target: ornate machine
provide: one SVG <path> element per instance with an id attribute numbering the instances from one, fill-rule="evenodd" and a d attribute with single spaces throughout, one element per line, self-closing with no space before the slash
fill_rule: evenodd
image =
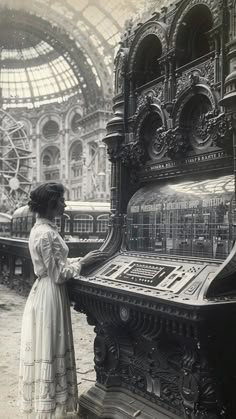
<path id="1" fill-rule="evenodd" d="M 114 118 L 108 123 L 105 141 L 112 164 L 111 193 L 111 205 L 112 211 L 109 235 L 103 247 L 111 256 L 102 265 L 96 266 L 70 285 L 70 293 L 77 310 L 86 313 L 90 324 L 95 325 L 96 338 L 94 342 L 96 385 L 80 397 L 81 418 L 128 419 L 136 417 L 142 419 L 232 419 L 236 417 L 235 389 L 236 385 L 236 257 L 235 232 L 236 118 L 236 73 L 234 69 L 236 58 L 236 2 L 224 0 L 183 0 L 161 9 L 160 13 L 153 7 L 141 17 L 128 22 L 115 62 Z"/>

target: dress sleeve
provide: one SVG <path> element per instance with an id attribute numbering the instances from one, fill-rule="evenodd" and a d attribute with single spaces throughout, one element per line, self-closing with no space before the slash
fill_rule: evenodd
<path id="1" fill-rule="evenodd" d="M 62 244 L 61 246 L 60 240 L 57 233 L 51 232 L 47 232 L 41 237 L 40 246 L 41 255 L 47 272 L 48 276 L 53 279 L 56 283 L 60 284 L 65 282 L 75 276 L 80 274 L 81 266 L 80 262 L 74 263 L 68 263 L 63 253 Z"/>

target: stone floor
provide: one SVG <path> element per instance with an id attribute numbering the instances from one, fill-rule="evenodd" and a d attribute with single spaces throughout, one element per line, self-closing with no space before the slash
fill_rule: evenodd
<path id="1" fill-rule="evenodd" d="M 20 296 L 14 291 L 9 289 L 5 286 L 0 284 L 0 419 L 8 419 L 23 418 L 19 412 L 16 403 L 17 399 L 18 377 L 19 355 L 20 338 L 21 320 L 26 299 L 26 297 Z M 72 308 L 72 321 L 73 327 L 78 379 L 79 392 L 80 394 L 91 386 L 95 380 L 95 374 L 93 366 L 93 345 L 94 335 L 93 328 L 87 324 L 85 316 L 76 312 Z"/>

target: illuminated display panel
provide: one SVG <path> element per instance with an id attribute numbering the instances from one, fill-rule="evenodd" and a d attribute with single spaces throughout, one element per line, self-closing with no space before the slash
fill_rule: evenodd
<path id="1" fill-rule="evenodd" d="M 233 199 L 234 185 L 234 179 L 231 175 L 215 179 L 193 182 L 188 182 L 174 185 L 156 186 L 150 185 L 140 189 L 131 199 L 128 206 L 127 219 L 127 237 L 129 250 L 173 255 L 188 256 L 215 259 L 225 259 L 231 250 L 234 238 L 233 218 L 235 203 Z"/>

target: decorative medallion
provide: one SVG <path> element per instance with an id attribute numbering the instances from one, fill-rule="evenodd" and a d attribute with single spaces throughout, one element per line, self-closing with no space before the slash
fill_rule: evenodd
<path id="1" fill-rule="evenodd" d="M 154 130 L 151 141 L 150 142 L 148 148 L 148 153 L 151 159 L 155 160 L 159 160 L 160 159 L 165 155 L 166 151 L 166 132 L 165 128 L 162 126 Z"/>
<path id="2" fill-rule="evenodd" d="M 130 313 L 129 308 L 124 306 L 120 306 L 119 313 L 120 313 L 120 317 L 123 322 L 127 322 L 128 321 L 130 317 Z"/>

